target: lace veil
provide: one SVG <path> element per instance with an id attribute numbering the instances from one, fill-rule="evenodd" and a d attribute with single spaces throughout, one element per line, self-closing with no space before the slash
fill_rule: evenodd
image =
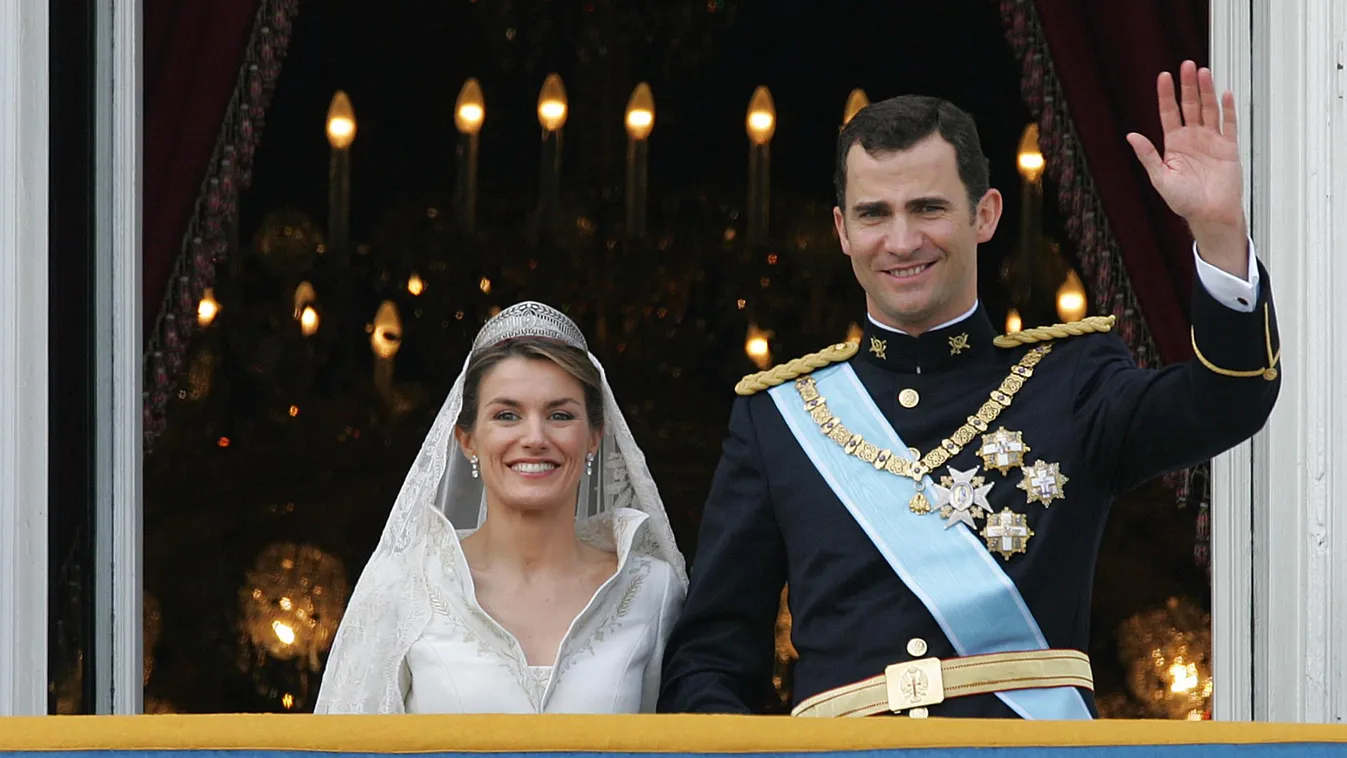
<path id="1" fill-rule="evenodd" d="M 457 538 L 434 544 L 428 537 L 433 508 L 443 514 L 454 528 L 448 531 L 477 529 L 485 517 L 486 503 L 481 481 L 471 476 L 470 464 L 454 438 L 454 426 L 461 409 L 464 378 L 473 353 L 509 339 L 529 336 L 553 339 L 589 352 L 584 336 L 576 325 L 561 312 L 538 302 L 521 302 L 502 311 L 484 325 L 406 477 L 375 550 L 356 585 L 330 652 L 314 713 L 400 713 L 405 711 L 399 677 L 404 657 L 431 617 L 432 609 L 425 567 L 428 551 L 459 550 Z M 632 508 L 648 515 L 645 537 L 632 548 L 670 563 L 686 589 L 686 569 L 656 487 L 644 459 L 617 404 L 600 362 L 589 354 L 602 379 L 605 431 L 590 474 L 582 474 L 576 509 L 577 529 L 620 508 Z"/>

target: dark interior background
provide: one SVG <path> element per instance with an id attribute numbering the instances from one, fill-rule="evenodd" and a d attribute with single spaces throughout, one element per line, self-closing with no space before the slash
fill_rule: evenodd
<path id="1" fill-rule="evenodd" d="M 353 584 L 374 545 L 408 466 L 458 369 L 469 341 L 491 310 L 528 297 L 563 307 L 586 329 L 646 453 L 682 546 L 694 562 L 697 520 L 717 457 L 736 378 L 755 369 L 742 347 L 749 324 L 773 331 L 773 359 L 785 360 L 842 338 L 864 316 L 863 299 L 831 230 L 833 145 L 848 93 L 859 86 L 874 100 L 911 91 L 946 97 L 973 113 L 1006 206 L 1000 232 L 980 253 L 981 297 L 998 319 L 1009 302 L 999 272 L 1018 244 L 1021 192 L 1014 156 L 1029 115 L 1019 97 L 1020 66 L 1007 46 L 996 4 L 985 0 L 792 0 L 459 0 L 431 3 L 314 0 L 299 15 L 236 230 L 238 245 L 214 289 L 223 309 L 191 349 L 187 380 L 169 412 L 170 426 L 146 462 L 145 586 L 152 617 L 146 710 L 190 712 L 308 710 L 321 672 L 256 653 L 242 627 L 256 557 L 277 542 L 315 546 L 330 577 Z M 1206 577 L 1192 562 L 1193 513 L 1176 509 L 1169 493 L 1155 483 L 1118 503 L 1098 569 L 1092 656 L 1101 700 L 1115 716 L 1139 715 L 1117 634 L 1118 624 L 1175 596 L 1206 609 Z M 351 155 L 351 265 L 343 269 L 316 251 L 326 230 L 329 154 L 323 123 L 335 90 L 350 94 L 359 128 Z M 538 91 L 551 71 L 563 76 L 570 103 L 564 146 L 561 232 L 537 241 L 529 235 L 539 175 Z M 748 245 L 742 236 L 748 146 L 743 121 L 756 86 L 770 87 L 779 119 L 772 145 L 772 227 L 769 241 Z M 649 236 L 625 242 L 621 230 L 627 97 L 640 80 L 652 85 L 657 115 L 650 147 Z M 480 144 L 479 232 L 468 236 L 454 227 L 451 198 L 457 169 L 454 99 L 467 76 L 482 81 L 487 116 Z M 384 299 L 397 303 L 404 328 L 391 395 L 376 390 L 367 327 Z M 319 334 L 305 339 L 292 318 L 293 292 L 300 281 L 313 281 L 323 303 Z M 1054 202 L 1046 202 L 1040 223 L 1068 264 L 1073 256 Z M 412 272 L 428 284 L 419 297 L 405 289 Z"/>

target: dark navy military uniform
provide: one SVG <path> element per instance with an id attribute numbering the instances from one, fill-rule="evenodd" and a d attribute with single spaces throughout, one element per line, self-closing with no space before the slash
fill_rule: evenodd
<path id="1" fill-rule="evenodd" d="M 958 655 L 927 608 L 899 577 L 814 466 L 766 391 L 736 399 L 722 458 L 705 507 L 686 605 L 668 643 L 659 708 L 663 712 L 751 713 L 771 698 L 775 622 L 781 589 L 788 582 L 793 644 L 800 656 L 794 667 L 794 701 L 884 673 L 888 665 L 913 659 L 908 642 L 923 640 L 922 657 L 952 658 Z M 1159 475 L 1207 460 L 1250 437 L 1264 425 L 1279 392 L 1277 374 L 1225 376 L 1196 360 L 1156 371 L 1137 368 L 1121 338 L 1110 332 L 1059 338 L 991 427 L 1018 431 L 1031 450 L 1025 459 L 1057 463 L 1067 482 L 1050 506 L 1026 501 L 1020 470 L 988 471 L 978 453 L 981 439 L 968 444 L 946 464 L 960 470 L 975 468 L 993 486 L 986 496 L 993 513 L 1008 508 L 1025 515 L 1033 534 L 1022 553 L 994 557 L 1030 610 L 1050 648 L 1088 651 L 1092 584 L 1097 553 L 1113 497 Z M 969 318 L 915 338 L 869 325 L 849 364 L 885 418 L 906 444 L 924 453 L 938 446 L 989 398 L 1032 345 L 1003 348 L 992 344 L 998 333 L 981 306 Z M 1260 267 L 1260 298 L 1251 314 L 1218 303 L 1195 279 L 1192 312 L 1194 340 L 1203 359 L 1219 368 L 1245 372 L 1270 367 L 1269 354 L 1279 352 L 1268 274 Z M 928 710 L 937 717 L 1017 717 L 994 693 L 950 698 Z M 1097 715 L 1091 692 L 1080 689 L 1091 714 Z M 943 466 L 929 475 L 936 481 L 948 473 Z"/>

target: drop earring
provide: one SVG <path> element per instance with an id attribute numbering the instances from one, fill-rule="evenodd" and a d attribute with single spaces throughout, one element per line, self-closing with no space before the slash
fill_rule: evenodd
<path id="1" fill-rule="evenodd" d="M 592 476 L 593 470 L 593 464 L 595 456 L 594 453 L 588 453 L 587 456 L 587 461 L 586 476 Z"/>
<path id="2" fill-rule="evenodd" d="M 470 459 L 471 469 L 471 476 L 475 479 L 479 478 L 479 458 L 474 454 Z"/>

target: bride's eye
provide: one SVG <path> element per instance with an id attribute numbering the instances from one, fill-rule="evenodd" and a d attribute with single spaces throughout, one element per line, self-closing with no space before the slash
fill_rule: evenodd
<path id="1" fill-rule="evenodd" d="M 497 412 L 493 418 L 496 420 L 505 421 L 515 421 L 519 419 L 518 414 L 510 410 L 504 410 Z"/>
<path id="2" fill-rule="evenodd" d="M 574 414 L 564 411 L 557 411 L 552 414 L 552 420 L 561 421 L 567 421 L 574 420 L 575 418 Z"/>

